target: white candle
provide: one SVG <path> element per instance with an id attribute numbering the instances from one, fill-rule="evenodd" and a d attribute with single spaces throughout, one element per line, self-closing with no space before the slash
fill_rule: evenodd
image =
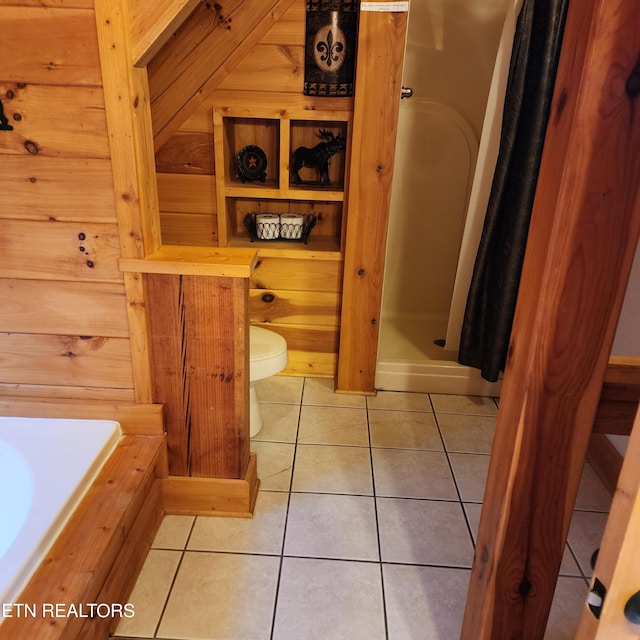
<path id="1" fill-rule="evenodd" d="M 280 218 L 281 226 L 281 237 L 289 239 L 301 239 L 303 230 L 304 216 L 303 214 L 294 214 L 290 213 L 288 214 L 281 214 Z"/>
<path id="2" fill-rule="evenodd" d="M 257 238 L 267 240 L 276 239 L 280 237 L 280 218 L 279 214 L 271 213 L 258 213 L 256 216 L 256 232 Z"/>

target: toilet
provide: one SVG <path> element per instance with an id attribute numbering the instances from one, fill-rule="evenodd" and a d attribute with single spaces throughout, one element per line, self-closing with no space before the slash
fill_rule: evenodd
<path id="1" fill-rule="evenodd" d="M 287 344 L 283 337 L 272 331 L 260 327 L 250 326 L 249 344 L 250 360 L 250 405 L 249 409 L 250 425 L 250 438 L 254 437 L 262 428 L 263 422 L 255 387 L 256 382 L 274 375 L 282 371 L 288 363 Z"/>

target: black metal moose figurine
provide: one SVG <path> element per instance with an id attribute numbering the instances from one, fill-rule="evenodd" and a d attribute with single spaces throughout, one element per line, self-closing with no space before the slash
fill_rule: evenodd
<path id="1" fill-rule="evenodd" d="M 319 184 L 323 185 L 330 184 L 328 169 L 328 162 L 329 158 L 338 152 L 344 150 L 346 146 L 346 141 L 339 133 L 336 137 L 331 131 L 320 129 L 319 132 L 320 137 L 328 139 L 328 142 L 322 142 L 312 148 L 300 147 L 295 150 L 293 160 L 293 170 L 294 182 L 299 184 L 304 182 L 300 177 L 299 172 L 302 167 L 317 167 L 319 174 Z"/>

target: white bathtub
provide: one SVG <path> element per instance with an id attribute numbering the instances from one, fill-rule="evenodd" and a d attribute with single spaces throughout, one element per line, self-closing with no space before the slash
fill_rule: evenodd
<path id="1" fill-rule="evenodd" d="M 98 420 L 73 420 L 0 417 L 0 603 L 14 603 L 62 529 L 120 439 L 121 431 L 118 422 Z"/>

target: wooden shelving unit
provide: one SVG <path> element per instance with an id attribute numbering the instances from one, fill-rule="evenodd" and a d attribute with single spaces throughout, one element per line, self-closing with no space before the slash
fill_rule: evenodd
<path id="1" fill-rule="evenodd" d="M 329 175 L 331 182 L 325 186 L 318 184 L 318 173 L 315 168 L 303 167 L 299 173 L 302 183 L 296 183 L 291 169 L 291 161 L 295 149 L 302 146 L 310 148 L 324 141 L 319 131 L 326 130 L 347 139 L 352 114 L 320 111 L 282 112 L 275 117 L 272 110 L 219 107 L 213 111 L 216 173 L 216 194 L 218 217 L 218 237 L 220 246 L 256 248 L 261 255 L 296 258 L 322 254 L 327 259 L 341 260 L 344 252 L 345 208 L 345 189 L 348 148 L 332 156 L 329 161 Z M 242 221 L 248 212 L 292 213 L 315 214 L 317 221 L 307 243 L 275 240 L 253 242 Z M 266 176 L 265 180 L 243 181 L 237 166 L 237 154 L 248 145 L 257 145 L 267 156 Z"/>

